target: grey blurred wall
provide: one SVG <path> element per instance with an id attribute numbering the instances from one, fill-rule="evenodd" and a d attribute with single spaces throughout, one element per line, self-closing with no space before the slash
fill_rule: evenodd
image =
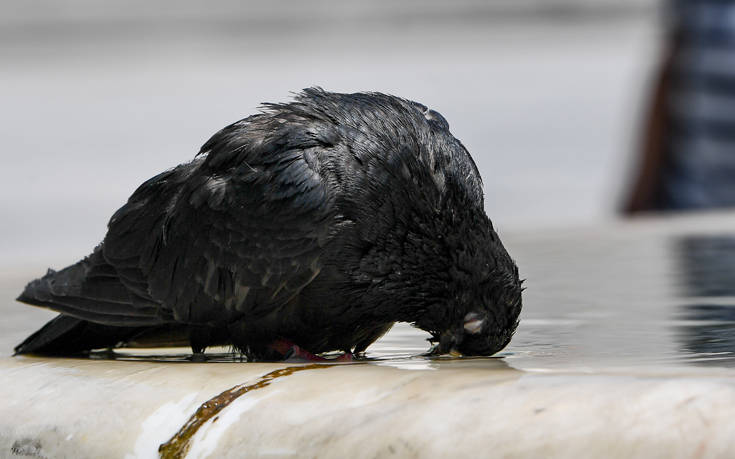
<path id="1" fill-rule="evenodd" d="M 191 158 L 211 134 L 228 123 L 253 113 L 261 101 L 286 101 L 292 91 L 315 84 L 334 91 L 382 91 L 417 100 L 441 112 L 476 159 L 484 178 L 487 211 L 501 230 L 586 224 L 610 217 L 625 179 L 626 166 L 634 143 L 651 71 L 656 66 L 660 29 L 658 6 L 652 0 L 602 1 L 527 0 L 505 1 L 313 1 L 253 2 L 135 1 L 119 2 L 32 0 L 0 3 L 0 133 L 2 161 L 0 187 L 0 271 L 65 265 L 90 251 L 103 235 L 107 221 L 139 183 L 160 171 Z"/>

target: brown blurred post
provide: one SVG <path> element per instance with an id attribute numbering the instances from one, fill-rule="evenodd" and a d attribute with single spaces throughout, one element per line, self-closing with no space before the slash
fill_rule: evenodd
<path id="1" fill-rule="evenodd" d="M 664 169 L 666 162 L 666 143 L 669 118 L 667 112 L 667 104 L 672 72 L 673 63 L 678 47 L 678 39 L 670 40 L 671 45 L 662 64 L 661 69 L 653 93 L 653 99 L 643 134 L 642 149 L 638 167 L 638 173 L 633 182 L 632 190 L 623 207 L 622 212 L 629 216 L 636 213 L 652 210 L 659 208 L 659 199 Z"/>

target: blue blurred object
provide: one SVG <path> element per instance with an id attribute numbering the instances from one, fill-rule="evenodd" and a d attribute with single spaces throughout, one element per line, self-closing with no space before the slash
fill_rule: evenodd
<path id="1" fill-rule="evenodd" d="M 669 144 L 671 158 L 662 191 L 662 205 L 667 208 L 678 209 L 719 207 L 735 205 L 735 54 L 735 1 L 695 1 L 675 1 L 673 11 L 680 42 L 679 49 L 674 61 L 673 85 L 669 103 L 672 128 Z"/>
<path id="2" fill-rule="evenodd" d="M 663 210 L 684 210 L 735 206 L 735 1 L 702 1 L 680 0 L 670 3 L 673 34 L 671 38 L 672 52 L 664 70 L 662 112 L 662 139 L 659 144 L 662 151 L 659 161 L 657 187 L 647 208 Z"/>

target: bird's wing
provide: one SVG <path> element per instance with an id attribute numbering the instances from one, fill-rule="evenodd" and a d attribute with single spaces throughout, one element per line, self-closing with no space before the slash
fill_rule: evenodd
<path id="1" fill-rule="evenodd" d="M 197 159 L 161 174 L 144 183 L 112 218 L 103 245 L 105 259 L 116 269 L 123 284 L 133 292 L 149 297 L 161 304 L 161 314 L 179 322 L 208 323 L 225 320 L 229 317 L 265 315 L 291 299 L 319 273 L 321 249 L 329 237 L 334 215 L 334 208 L 328 182 L 320 174 L 319 156 L 329 145 L 305 126 L 266 120 L 273 125 L 264 125 L 260 114 L 226 127 L 206 143 Z"/>

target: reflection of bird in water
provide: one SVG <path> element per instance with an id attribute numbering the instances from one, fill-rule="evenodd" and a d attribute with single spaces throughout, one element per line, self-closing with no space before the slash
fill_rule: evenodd
<path id="1" fill-rule="evenodd" d="M 360 353 L 397 321 L 407 321 L 431 333 L 440 353 L 454 349 L 472 355 L 496 353 L 511 340 L 521 308 L 521 288 L 517 270 L 484 212 L 480 174 L 466 149 L 451 135 L 443 116 L 417 103 L 381 94 L 338 94 L 308 88 L 291 103 L 266 105 L 264 112 L 239 121 L 214 134 L 195 159 L 147 180 L 111 218 L 105 239 L 85 260 L 31 282 L 18 300 L 62 313 L 16 348 L 17 353 L 67 354 L 137 340 L 160 345 L 169 344 L 175 335 L 185 336 L 196 353 L 213 344 L 232 344 L 251 358 L 260 359 L 338 350 Z"/>

